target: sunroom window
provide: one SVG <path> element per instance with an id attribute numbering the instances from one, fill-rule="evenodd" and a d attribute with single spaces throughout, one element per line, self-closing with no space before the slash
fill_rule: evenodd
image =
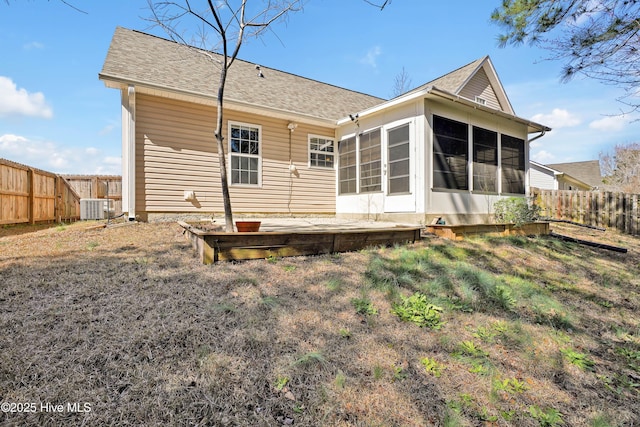
<path id="1" fill-rule="evenodd" d="M 433 187 L 437 188 L 459 190 L 468 190 L 468 125 L 464 123 L 445 118 L 438 116 L 433 116 L 433 131 L 434 135 L 433 148 Z"/>
<path id="2" fill-rule="evenodd" d="M 481 192 L 497 192 L 496 184 L 498 161 L 497 132 L 492 131 L 477 127 L 473 127 L 473 190 Z"/>
<path id="3" fill-rule="evenodd" d="M 380 128 L 376 130 L 361 134 L 359 138 L 360 146 L 360 193 L 381 191 L 381 145 Z"/>
<path id="4" fill-rule="evenodd" d="M 339 154 L 339 194 L 352 194 L 357 192 L 357 159 L 356 138 L 354 137 L 347 138 L 339 142 L 338 150 Z"/>
<path id="5" fill-rule="evenodd" d="M 502 178 L 502 193 L 525 194 L 525 147 L 524 140 L 506 135 L 501 135 L 501 156 Z"/>

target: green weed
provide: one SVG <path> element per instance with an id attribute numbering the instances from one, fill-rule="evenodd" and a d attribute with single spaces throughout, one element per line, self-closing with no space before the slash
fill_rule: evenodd
<path id="1" fill-rule="evenodd" d="M 509 378 L 501 380 L 496 380 L 493 385 L 495 390 L 499 391 L 503 391 L 507 393 L 512 394 L 522 393 L 528 389 L 525 383 L 515 378 Z"/>
<path id="2" fill-rule="evenodd" d="M 595 362 L 591 359 L 586 354 L 578 352 L 569 348 L 559 350 L 564 355 L 568 362 L 578 367 L 583 370 L 593 370 Z"/>
<path id="3" fill-rule="evenodd" d="M 441 376 L 442 372 L 445 368 L 444 365 L 433 359 L 427 358 L 429 357 L 425 357 L 420 360 L 421 364 L 425 367 L 427 373 L 429 373 L 438 378 Z"/>
<path id="4" fill-rule="evenodd" d="M 367 297 L 363 296 L 362 298 L 353 298 L 351 301 L 352 306 L 355 308 L 357 313 L 362 315 L 373 316 L 378 314 L 378 310 Z"/>
<path id="5" fill-rule="evenodd" d="M 444 309 L 429 302 L 426 295 L 418 292 L 407 298 L 401 296 L 401 303 L 392 305 L 392 313 L 396 315 L 402 320 L 412 322 L 421 327 L 427 327 L 433 329 L 440 329 L 443 324 L 440 318 L 440 314 Z"/>
<path id="6" fill-rule="evenodd" d="M 346 377 L 344 373 L 343 373 L 340 369 L 336 375 L 335 382 L 335 383 L 338 388 L 343 389 L 345 385 L 346 381 Z"/>
<path id="7" fill-rule="evenodd" d="M 326 361 L 325 357 L 319 352 L 309 352 L 294 361 L 293 364 L 295 367 L 300 365 L 305 366 L 316 364 L 325 365 Z"/>
<path id="8" fill-rule="evenodd" d="M 548 408 L 544 411 L 535 405 L 529 406 L 529 414 L 532 418 L 537 419 L 541 427 L 554 427 L 559 426 L 564 424 L 564 421 L 562 415 L 559 411 L 554 408 Z"/>
<path id="9" fill-rule="evenodd" d="M 274 387 L 277 391 L 281 391 L 286 386 L 289 381 L 289 378 L 285 376 L 278 376 L 274 385 Z"/>

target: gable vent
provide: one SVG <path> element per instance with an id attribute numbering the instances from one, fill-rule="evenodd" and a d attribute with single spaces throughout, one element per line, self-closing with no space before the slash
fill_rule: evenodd
<path id="1" fill-rule="evenodd" d="M 481 105 L 486 105 L 487 103 L 486 99 L 482 98 L 483 97 L 476 96 L 475 98 L 475 102 Z"/>

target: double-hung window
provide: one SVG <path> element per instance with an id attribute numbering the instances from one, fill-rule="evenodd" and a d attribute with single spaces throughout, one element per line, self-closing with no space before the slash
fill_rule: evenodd
<path id="1" fill-rule="evenodd" d="M 433 145 L 433 187 L 443 189 L 464 190 L 468 190 L 468 138 L 469 128 L 468 124 L 433 115 L 433 134 L 434 138 Z"/>
<path id="2" fill-rule="evenodd" d="M 473 190 L 481 192 L 490 192 L 492 193 L 497 191 L 496 181 L 497 177 L 498 159 L 497 132 L 496 132 L 473 126 Z"/>
<path id="3" fill-rule="evenodd" d="M 251 125 L 235 123 L 230 123 L 229 141 L 230 147 L 229 146 L 231 169 L 231 184 L 254 185 L 260 185 L 261 143 L 261 127 L 257 125 Z"/>
<path id="4" fill-rule="evenodd" d="M 334 139 L 312 136 L 311 136 L 309 138 L 309 165 L 313 167 L 334 168 Z"/>

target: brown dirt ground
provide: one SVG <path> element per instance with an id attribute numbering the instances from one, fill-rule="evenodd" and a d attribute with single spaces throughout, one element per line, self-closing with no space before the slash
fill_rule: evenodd
<path id="1" fill-rule="evenodd" d="M 461 340 L 472 339 L 472 329 L 496 323 L 496 313 L 480 310 L 466 314 L 445 313 L 446 327 L 434 332 L 403 323 L 390 313 L 390 302 L 382 291 L 367 294 L 380 313 L 376 316 L 357 315 L 351 301 L 361 295 L 366 283 L 365 272 L 373 256 L 385 256 L 392 248 L 344 254 L 202 265 L 175 223 L 136 224 L 94 229 L 87 222 L 64 226 L 0 227 L 0 402 L 36 403 L 35 413 L 0 412 L 0 425 L 252 425 L 401 426 L 446 425 L 454 402 L 462 402 L 462 425 L 539 425 L 532 418 L 522 415 L 530 405 L 558 408 L 564 415 L 565 425 L 585 425 L 600 412 L 623 425 L 640 425 L 637 388 L 615 392 L 605 389 L 597 376 L 555 360 L 557 342 L 542 334 L 540 326 L 523 321 L 522 326 L 535 342 L 519 353 L 507 344 L 491 346 L 490 355 L 506 378 L 520 378 L 531 390 L 517 397 L 487 393 L 491 386 L 450 356 Z M 541 272 L 552 269 L 560 280 L 579 273 L 575 288 L 588 296 L 597 281 L 607 277 L 602 269 L 640 271 L 640 246 L 638 238 L 554 224 L 557 232 L 628 247 L 627 255 L 569 245 L 562 246 L 551 256 L 526 247 L 470 242 L 453 243 L 430 237 L 410 248 L 432 245 L 480 252 L 477 265 L 488 270 L 537 268 Z M 640 351 L 638 311 L 640 282 L 636 276 L 628 283 L 598 288 L 598 298 L 621 308 L 615 323 L 625 328 L 635 349 Z M 619 340 L 603 308 L 584 303 L 594 330 L 575 337 L 573 343 L 583 344 L 598 361 L 598 373 L 607 376 L 606 367 L 619 360 L 605 344 Z M 476 408 L 495 408 L 513 399 L 515 418 L 485 419 L 464 405 L 463 394 L 471 396 Z M 438 378 L 427 374 L 419 359 L 426 356 L 444 362 L 446 375 Z M 42 404 L 65 405 L 72 402 L 89 403 L 90 412 L 44 410 Z M 577 328 L 588 328 L 586 317 L 575 323 Z M 564 259 L 573 252 L 577 258 L 573 266 Z"/>

